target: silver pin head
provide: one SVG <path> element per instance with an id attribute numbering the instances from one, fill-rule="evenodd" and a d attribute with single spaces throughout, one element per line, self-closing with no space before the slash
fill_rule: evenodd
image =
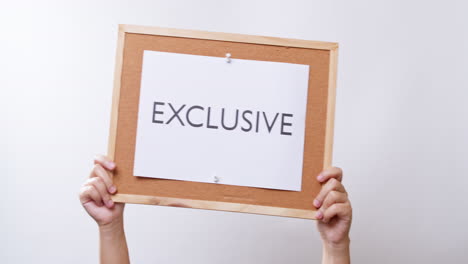
<path id="1" fill-rule="evenodd" d="M 229 63 L 231 62 L 231 54 L 230 53 L 226 53 L 226 62 Z"/>
<path id="2" fill-rule="evenodd" d="M 214 182 L 217 183 L 221 180 L 220 179 L 218 176 L 214 176 Z"/>

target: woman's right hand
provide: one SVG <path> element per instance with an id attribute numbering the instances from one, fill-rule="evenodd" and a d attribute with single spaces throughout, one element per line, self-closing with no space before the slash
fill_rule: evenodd
<path id="1" fill-rule="evenodd" d="M 112 176 L 110 172 L 114 170 L 117 165 L 107 157 L 102 155 L 97 155 L 94 160 L 94 166 L 89 177 L 80 189 L 79 198 L 82 205 L 90 216 L 95 220 L 100 227 L 111 225 L 117 222 L 122 222 L 123 218 L 124 203 L 114 203 L 111 199 L 111 195 L 117 192 L 116 186 L 113 183 Z"/>

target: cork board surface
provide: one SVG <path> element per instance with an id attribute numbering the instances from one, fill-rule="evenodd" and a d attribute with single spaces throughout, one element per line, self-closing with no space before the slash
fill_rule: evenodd
<path id="1" fill-rule="evenodd" d="M 114 181 L 120 194 L 141 195 L 236 203 L 299 209 L 315 210 L 312 202 L 322 186 L 315 178 L 323 168 L 324 161 L 326 129 L 328 85 L 330 64 L 330 51 L 315 49 L 278 46 L 236 42 L 142 34 L 130 33 L 125 33 L 118 114 L 114 155 L 114 159 L 118 166 L 114 174 Z M 158 51 L 219 57 L 224 57 L 227 52 L 232 54 L 233 59 L 242 59 L 305 64 L 310 65 L 308 97 L 303 165 L 302 188 L 301 192 L 206 183 L 137 177 L 133 176 L 133 170 L 139 97 L 143 54 L 144 50 Z"/>

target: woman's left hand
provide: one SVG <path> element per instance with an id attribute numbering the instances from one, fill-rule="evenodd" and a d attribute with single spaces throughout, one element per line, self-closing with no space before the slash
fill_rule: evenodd
<path id="1" fill-rule="evenodd" d="M 333 167 L 322 172 L 317 178 L 322 184 L 322 188 L 320 192 L 314 200 L 314 205 L 318 210 L 316 214 L 318 228 L 325 247 L 339 248 L 342 247 L 349 247 L 350 240 L 349 235 L 352 219 L 352 208 L 346 191 L 342 183 L 343 173 L 340 168 Z"/>

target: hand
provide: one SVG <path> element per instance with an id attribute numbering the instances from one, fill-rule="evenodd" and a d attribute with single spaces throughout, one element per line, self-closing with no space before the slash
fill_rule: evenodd
<path id="1" fill-rule="evenodd" d="M 118 222 L 122 224 L 124 204 L 122 203 L 114 203 L 111 199 L 110 195 L 116 193 L 116 187 L 113 183 L 112 176 L 110 173 L 116 167 L 115 163 L 105 156 L 99 155 L 94 158 L 94 166 L 89 177 L 80 190 L 79 197 L 81 203 L 87 212 L 97 223 L 101 227 L 108 226 Z"/>
<path id="2" fill-rule="evenodd" d="M 349 233 L 352 220 L 352 208 L 346 191 L 341 182 L 342 180 L 342 170 L 339 168 L 333 167 L 322 172 L 317 178 L 323 185 L 320 192 L 314 201 L 314 205 L 318 210 L 316 214 L 318 228 L 325 247 L 332 248 L 347 248 L 349 251 Z"/>

